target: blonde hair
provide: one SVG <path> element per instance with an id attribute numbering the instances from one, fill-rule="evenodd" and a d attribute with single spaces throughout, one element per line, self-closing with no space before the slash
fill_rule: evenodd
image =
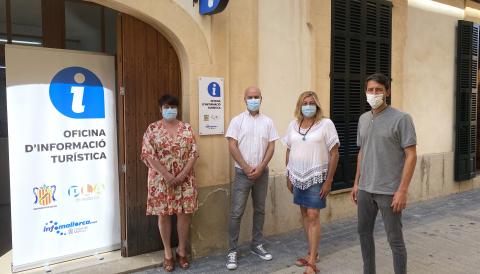
<path id="1" fill-rule="evenodd" d="M 301 93 L 298 98 L 295 110 L 294 115 L 298 122 L 299 123 L 301 122 L 304 117 L 301 111 L 304 99 L 308 97 L 313 97 L 314 100 L 317 107 L 317 111 L 315 115 L 315 123 L 319 121 L 323 118 L 323 115 L 319 100 L 317 94 L 313 91 L 306 91 L 302 93 Z"/>

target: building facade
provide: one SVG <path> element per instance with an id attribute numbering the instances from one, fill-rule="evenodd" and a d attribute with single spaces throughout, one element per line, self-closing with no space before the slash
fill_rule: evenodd
<path id="1" fill-rule="evenodd" d="M 90 2 L 120 13 L 116 26 L 117 79 L 120 152 L 119 166 L 126 165 L 121 179 L 122 221 L 125 255 L 131 256 L 160 248 L 155 219 L 143 217 L 146 195 L 141 191 L 146 184 L 146 172 L 139 162 L 139 150 L 128 142 L 137 142 L 146 125 L 158 116 L 155 103 L 147 100 L 168 91 L 181 96 L 182 118 L 198 130 L 198 78 L 204 76 L 224 78 L 225 105 L 225 128 L 234 116 L 245 110 L 243 96 L 246 86 L 255 85 L 261 87 L 263 99 L 261 111 L 272 118 L 280 135 L 284 135 L 291 120 L 298 95 L 308 89 L 318 93 L 324 114 L 335 122 L 341 137 L 342 157 L 333 192 L 329 195 L 327 208 L 321 211 L 321 223 L 355 215 L 356 209 L 349 196 L 356 152 L 355 140 L 357 116 L 366 111 L 363 87 L 364 76 L 375 71 L 384 72 L 392 77 L 392 106 L 411 114 L 417 130 L 417 165 L 409 191 L 409 203 L 480 187 L 480 178 L 455 181 L 456 119 L 456 90 L 457 26 L 459 20 L 480 22 L 480 4 L 469 0 L 392 0 L 230 0 L 224 11 L 214 15 L 200 15 L 197 4 L 190 0 L 90 0 Z M 199 210 L 194 214 L 191 233 L 191 248 L 194 256 L 202 256 L 227 248 L 230 192 L 234 171 L 224 135 L 198 136 L 200 158 L 196 166 L 199 194 Z M 301 227 L 299 211 L 286 187 L 284 161 L 286 148 L 278 141 L 271 163 L 266 213 L 265 234 L 270 235 L 286 232 Z M 142 73 L 135 73 L 134 60 L 146 60 L 157 55 L 160 63 L 168 63 L 169 73 L 157 79 L 164 67 L 159 65 L 152 74 L 152 65 L 147 61 L 140 65 Z M 252 213 L 250 201 L 242 222 L 241 241 L 249 241 Z M 2 136 L 2 169 L 6 164 L 8 133 Z M 147 105 L 148 115 L 138 118 L 142 102 Z M 146 98 L 140 90 L 155 89 Z M 138 127 L 137 134 L 129 133 L 133 124 Z M 8 189 L 8 182 L 2 177 L 2 189 Z M 159 79 L 168 83 L 150 85 Z M 8 197 L 2 197 L 2 204 L 8 204 Z M 158 241 L 146 247 L 143 242 Z M 52 47 L 69 48 L 61 43 Z M 147 34 L 135 36 L 139 29 Z M 120 94 L 121 86 L 127 95 Z M 138 103 L 133 108 L 132 99 Z"/>

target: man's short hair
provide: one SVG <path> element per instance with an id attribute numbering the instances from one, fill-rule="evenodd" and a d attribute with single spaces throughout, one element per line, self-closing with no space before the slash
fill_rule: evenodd
<path id="1" fill-rule="evenodd" d="M 388 90 L 390 89 L 391 79 L 383 74 L 381 73 L 375 73 L 368 76 L 365 81 L 365 88 L 366 88 L 369 81 L 374 81 L 380 84 L 384 85 L 385 89 Z"/>

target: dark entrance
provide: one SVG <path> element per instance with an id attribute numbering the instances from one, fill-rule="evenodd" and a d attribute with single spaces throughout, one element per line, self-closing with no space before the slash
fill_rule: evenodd
<path id="1" fill-rule="evenodd" d="M 0 216 L 4 224 L 0 234 L 0 256 L 11 249 L 10 200 L 8 169 L 8 145 L 4 51 L 4 44 L 16 44 L 107 53 L 117 57 L 117 108 L 119 148 L 120 193 L 122 240 L 122 256 L 132 256 L 158 250 L 162 248 L 157 225 L 157 217 L 145 217 L 146 199 L 146 187 L 147 169 L 139 159 L 142 136 L 148 124 L 160 118 L 156 102 L 160 96 L 167 93 L 181 97 L 181 78 L 179 60 L 172 46 L 159 32 L 149 25 L 135 18 L 93 3 L 77 0 L 0 0 L 0 188 Z"/>
<path id="2" fill-rule="evenodd" d="M 119 144 L 120 165 L 124 167 L 120 179 L 121 184 L 120 193 L 122 208 L 122 237 L 123 243 L 122 256 L 132 256 L 161 249 L 161 243 L 157 226 L 157 217 L 145 217 L 147 190 L 146 186 L 147 168 L 140 160 L 141 143 L 144 132 L 149 124 L 159 119 L 160 115 L 157 104 L 158 98 L 165 94 L 181 97 L 181 80 L 179 60 L 171 44 L 157 31 L 149 25 L 130 16 L 122 14 L 119 19 L 117 27 L 118 31 L 117 77 L 118 85 L 122 91 L 118 96 Z M 174 229 L 172 235 L 176 235 Z M 176 244 L 175 238 L 172 244 Z"/>

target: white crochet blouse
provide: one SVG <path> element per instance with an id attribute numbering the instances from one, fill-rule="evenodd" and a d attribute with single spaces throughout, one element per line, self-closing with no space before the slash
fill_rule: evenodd
<path id="1" fill-rule="evenodd" d="M 320 184 L 324 182 L 327 176 L 329 157 L 329 152 L 336 144 L 340 144 L 336 129 L 332 121 L 327 118 L 323 118 L 311 127 L 310 130 L 299 128 L 299 123 L 295 120 L 290 123 L 287 132 L 286 136 L 282 138 L 282 142 L 290 149 L 289 160 L 287 167 L 287 175 L 294 187 L 304 190 L 315 184 Z"/>

